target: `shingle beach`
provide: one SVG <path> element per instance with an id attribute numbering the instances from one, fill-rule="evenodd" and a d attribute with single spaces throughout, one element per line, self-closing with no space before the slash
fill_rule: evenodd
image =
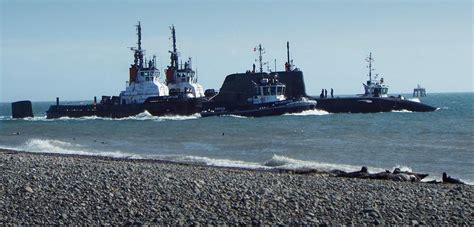
<path id="1" fill-rule="evenodd" d="M 341 178 L 319 173 L 307 174 L 211 167 L 199 165 L 180 164 L 150 160 L 136 160 L 89 156 L 50 154 L 42 154 L 0 150 L 0 224 L 270 224 L 364 224 L 374 225 L 385 224 L 474 225 L 474 186 L 466 185 L 436 184 Z"/>

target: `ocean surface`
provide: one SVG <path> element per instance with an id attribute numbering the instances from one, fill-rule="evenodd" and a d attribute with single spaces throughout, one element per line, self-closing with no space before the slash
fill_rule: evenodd
<path id="1" fill-rule="evenodd" d="M 371 173 L 399 167 L 408 170 L 430 174 L 429 179 L 440 179 L 442 172 L 474 184 L 474 93 L 451 93 L 431 94 L 422 98 L 422 102 L 439 108 L 436 112 L 418 113 L 405 111 L 384 113 L 362 114 L 331 114 L 321 111 L 312 111 L 296 114 L 258 118 L 249 118 L 233 116 L 202 118 L 197 114 L 192 116 L 153 117 L 146 113 L 124 119 L 113 119 L 90 117 L 76 119 L 66 118 L 51 120 L 45 118 L 45 112 L 52 102 L 33 102 L 34 118 L 17 120 L 11 118 L 11 103 L 0 103 L 0 147 L 33 152 L 98 155 L 133 158 L 147 158 L 204 164 L 218 166 L 230 166 L 248 168 L 313 168 L 323 170 L 339 169 L 344 170 L 359 170 L 361 166 L 368 166 Z"/>

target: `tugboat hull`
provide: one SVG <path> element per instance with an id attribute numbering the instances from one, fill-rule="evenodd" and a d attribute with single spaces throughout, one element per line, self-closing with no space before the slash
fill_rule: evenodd
<path id="1" fill-rule="evenodd" d="M 201 113 L 201 117 L 219 116 L 224 115 L 235 115 L 249 117 L 255 117 L 274 116 L 286 114 L 291 113 L 298 113 L 309 110 L 312 110 L 316 108 L 316 101 L 307 100 L 305 101 L 294 101 L 286 102 L 278 104 L 255 105 L 241 106 L 236 106 L 230 110 L 210 111 L 205 111 Z"/>
<path id="2" fill-rule="evenodd" d="M 405 110 L 415 112 L 426 112 L 435 111 L 436 108 L 428 105 L 413 101 L 398 98 L 386 97 L 349 97 L 345 98 L 314 98 L 317 102 L 317 109 L 323 110 L 332 113 L 368 113 L 383 112 L 398 111 Z"/>

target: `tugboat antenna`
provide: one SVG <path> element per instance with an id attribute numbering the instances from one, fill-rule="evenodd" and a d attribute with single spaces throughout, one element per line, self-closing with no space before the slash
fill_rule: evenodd
<path id="1" fill-rule="evenodd" d="M 274 67 L 276 73 L 277 70 L 276 59 L 274 59 Z"/>

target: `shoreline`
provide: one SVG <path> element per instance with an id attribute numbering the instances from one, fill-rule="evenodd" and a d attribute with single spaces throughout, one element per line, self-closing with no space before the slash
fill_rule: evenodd
<path id="1" fill-rule="evenodd" d="M 468 185 L 434 184 L 334 177 L 322 172 L 298 172 L 279 170 L 249 169 L 234 167 L 224 167 L 172 162 L 163 160 L 119 158 L 115 157 L 68 154 L 39 153 L 0 149 L 0 169 L 2 173 L 0 191 L 0 224 L 145 224 L 350 224 L 451 224 L 474 225 L 474 186 Z"/>

